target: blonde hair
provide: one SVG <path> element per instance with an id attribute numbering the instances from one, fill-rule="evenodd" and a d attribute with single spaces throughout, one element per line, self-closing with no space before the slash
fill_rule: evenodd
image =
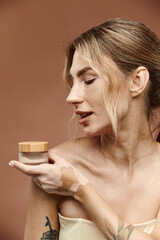
<path id="1" fill-rule="evenodd" d="M 160 103 L 160 42 L 157 36 L 147 27 L 143 24 L 139 22 L 127 19 L 114 18 L 108 21 L 83 33 L 68 46 L 66 53 L 66 59 L 64 71 L 64 81 L 67 88 L 72 86 L 71 80 L 69 77 L 69 72 L 72 64 L 74 52 L 77 50 L 81 53 L 81 57 L 85 59 L 93 69 L 102 79 L 104 86 L 104 101 L 108 115 L 109 115 L 115 136 L 117 136 L 118 127 L 117 114 L 117 105 L 121 90 L 124 85 L 122 81 L 138 67 L 143 66 L 148 69 L 150 77 L 150 86 L 146 100 L 146 106 L 148 119 L 153 109 L 159 107 Z M 106 77 L 109 81 L 109 85 L 106 84 Z M 112 94 L 113 92 L 117 91 L 116 94 Z"/>

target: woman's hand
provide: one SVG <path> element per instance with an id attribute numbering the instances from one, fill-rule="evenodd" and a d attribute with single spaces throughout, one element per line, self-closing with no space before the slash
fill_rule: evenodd
<path id="1" fill-rule="evenodd" d="M 77 169 L 63 158 L 57 155 L 51 151 L 49 155 L 50 163 L 46 163 L 38 165 L 27 165 L 14 160 L 9 163 L 9 165 L 19 170 L 25 174 L 32 177 L 36 184 L 46 192 L 49 193 L 53 193 L 61 195 L 70 196 L 74 196 L 74 195 L 77 191 L 80 185 L 85 185 L 90 182 L 82 175 L 78 169 Z"/>

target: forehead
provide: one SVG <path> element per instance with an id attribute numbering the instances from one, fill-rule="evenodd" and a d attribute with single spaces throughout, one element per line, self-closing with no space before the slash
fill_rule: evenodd
<path id="1" fill-rule="evenodd" d="M 91 67 L 88 63 L 88 62 L 83 59 L 78 51 L 75 51 L 74 56 L 73 54 L 73 59 L 72 64 L 70 70 L 70 74 L 73 76 L 81 69 L 88 67 L 92 68 Z"/>

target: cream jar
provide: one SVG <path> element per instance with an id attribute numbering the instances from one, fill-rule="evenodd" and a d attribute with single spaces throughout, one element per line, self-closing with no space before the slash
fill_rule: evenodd
<path id="1" fill-rule="evenodd" d="M 35 165 L 43 163 L 47 163 L 48 161 L 48 142 L 38 141 L 29 141 L 27 142 L 20 142 L 18 143 L 19 153 L 19 161 L 26 164 L 31 165 Z"/>

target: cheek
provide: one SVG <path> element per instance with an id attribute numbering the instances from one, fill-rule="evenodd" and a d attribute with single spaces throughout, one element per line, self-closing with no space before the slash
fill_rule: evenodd
<path id="1" fill-rule="evenodd" d="M 104 122 L 108 122 L 109 117 L 106 106 L 105 105 L 103 100 L 101 99 L 103 101 L 98 101 L 97 106 L 97 110 L 95 114 L 99 119 L 99 121 Z"/>

